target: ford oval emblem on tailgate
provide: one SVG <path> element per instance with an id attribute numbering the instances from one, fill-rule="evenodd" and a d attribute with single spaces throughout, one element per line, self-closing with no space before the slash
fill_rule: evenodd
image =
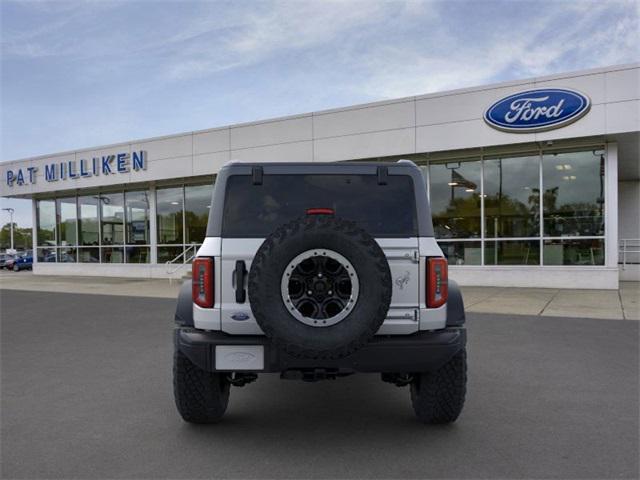
<path id="1" fill-rule="evenodd" d="M 235 312 L 237 313 L 233 313 L 231 316 L 232 319 L 238 321 L 244 321 L 249 319 L 250 317 L 249 315 L 243 312 Z"/>

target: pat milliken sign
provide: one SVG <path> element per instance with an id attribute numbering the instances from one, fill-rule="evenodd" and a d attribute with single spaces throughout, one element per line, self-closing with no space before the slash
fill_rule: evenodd
<path id="1" fill-rule="evenodd" d="M 146 151 L 141 150 L 130 153 L 119 153 L 86 159 L 53 162 L 42 166 L 43 170 L 42 175 L 45 181 L 50 182 L 64 181 L 68 179 L 80 179 L 98 176 L 106 176 L 124 174 L 134 171 L 146 170 L 147 164 L 147 156 Z M 9 187 L 35 184 L 40 167 L 31 166 L 26 168 L 8 169 L 5 174 L 5 181 Z"/>
<path id="2" fill-rule="evenodd" d="M 529 133 L 549 130 L 565 126 L 579 119 L 589 111 L 591 104 L 589 97 L 582 93 L 572 89 L 546 88 L 523 91 L 498 100 L 485 111 L 484 120 L 491 127 L 503 131 L 515 133 Z"/>

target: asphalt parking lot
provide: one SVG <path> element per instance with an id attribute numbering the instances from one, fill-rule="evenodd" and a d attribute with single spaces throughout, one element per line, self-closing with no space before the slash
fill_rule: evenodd
<path id="1" fill-rule="evenodd" d="M 466 407 L 456 425 L 432 428 L 415 422 L 407 390 L 382 383 L 376 375 L 363 375 L 312 384 L 282 380 L 265 374 L 255 383 L 233 391 L 227 416 L 222 424 L 196 428 L 182 422 L 174 409 L 171 382 L 171 336 L 174 301 L 169 299 L 15 291 L 1 290 L 1 414 L 2 478 L 282 478 L 638 478 L 639 384 L 638 321 L 470 314 L 469 319 L 469 381 Z"/>

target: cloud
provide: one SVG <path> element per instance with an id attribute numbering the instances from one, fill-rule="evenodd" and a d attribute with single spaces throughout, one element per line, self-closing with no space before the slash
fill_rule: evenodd
<path id="1" fill-rule="evenodd" d="M 360 59 L 363 76 L 368 80 L 357 87 L 373 98 L 394 98 L 503 81 L 505 75 L 514 78 L 527 78 L 601 65 L 610 65 L 640 60 L 640 26 L 635 2 L 603 3 L 578 2 L 571 4 L 561 2 L 540 9 L 535 17 L 524 15 L 498 19 L 490 18 L 482 25 L 487 31 L 481 40 L 453 41 L 449 31 L 450 24 L 459 20 L 442 16 L 430 26 L 429 37 L 436 48 L 430 49 L 423 46 L 389 45 L 367 51 Z"/>

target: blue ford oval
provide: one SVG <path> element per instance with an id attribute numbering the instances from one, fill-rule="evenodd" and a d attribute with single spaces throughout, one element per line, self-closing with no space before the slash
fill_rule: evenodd
<path id="1" fill-rule="evenodd" d="M 588 112 L 591 102 L 587 96 L 575 90 L 563 89 L 534 89 L 508 96 L 496 102 L 485 111 L 484 118 L 487 123 L 494 128 L 511 132 L 532 132 L 546 130 L 560 127 L 577 120 Z"/>

